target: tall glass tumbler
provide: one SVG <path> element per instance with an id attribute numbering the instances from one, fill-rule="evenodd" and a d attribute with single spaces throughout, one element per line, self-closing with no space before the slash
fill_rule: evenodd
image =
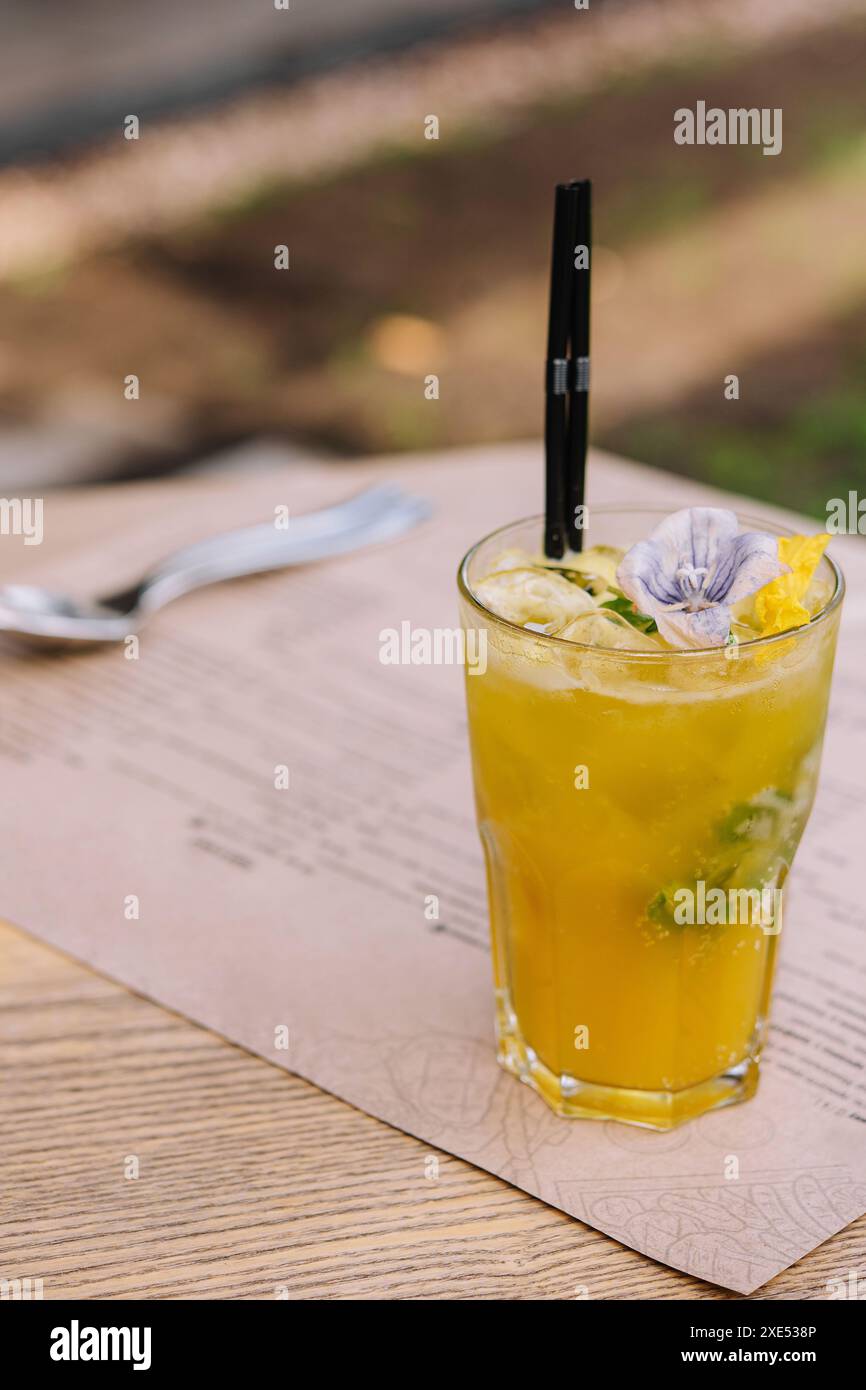
<path id="1" fill-rule="evenodd" d="M 756 1087 L 783 913 L 781 892 L 814 799 L 844 585 L 840 569 L 825 556 L 817 573 L 822 605 L 808 625 L 731 649 L 630 651 L 577 644 L 524 629 L 499 618 L 477 601 L 472 588 L 510 547 L 541 553 L 543 518 L 533 518 L 502 529 L 471 548 L 458 575 L 462 626 L 484 635 L 485 661 L 467 669 L 466 686 L 478 823 L 486 860 L 493 949 L 499 1060 L 564 1116 L 613 1118 L 662 1129 L 751 1095 Z M 585 545 L 628 546 L 648 534 L 664 513 L 594 508 Z M 784 534 L 778 527 L 740 517 L 742 526 Z"/>

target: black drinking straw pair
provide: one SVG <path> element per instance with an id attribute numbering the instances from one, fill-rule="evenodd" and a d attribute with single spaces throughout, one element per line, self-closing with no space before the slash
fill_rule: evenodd
<path id="1" fill-rule="evenodd" d="M 576 553 L 582 550 L 582 525 L 588 432 L 591 185 L 589 179 L 556 185 L 546 377 L 545 451 L 546 455 L 545 556 L 561 559 L 567 546 Z"/>

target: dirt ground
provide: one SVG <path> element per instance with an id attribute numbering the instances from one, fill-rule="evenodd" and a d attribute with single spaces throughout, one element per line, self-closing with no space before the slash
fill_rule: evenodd
<path id="1" fill-rule="evenodd" d="M 337 178 L 289 188 L 270 187 L 199 222 L 0 287 L 0 419 L 10 422 L 89 416 L 114 422 L 127 451 L 119 469 L 160 467 L 251 434 L 272 432 L 350 454 L 532 436 L 539 432 L 552 187 L 558 178 L 590 174 L 594 179 L 595 223 L 593 433 L 598 443 L 762 496 L 783 496 L 818 514 L 833 487 L 866 481 L 866 274 L 862 249 L 866 194 L 862 99 L 866 30 L 865 18 L 750 56 L 657 69 L 635 81 L 618 80 L 587 101 L 544 105 L 415 151 L 392 150 Z M 672 111 L 697 101 L 784 109 L 784 153 L 773 160 L 754 148 L 682 148 L 672 141 Z M 133 422 L 119 382 L 132 371 L 143 383 Z M 721 382 L 729 371 L 741 376 L 740 401 L 725 402 Z M 290 246 L 291 270 L 274 271 L 277 244 Z M 439 376 L 439 400 L 425 399 L 424 378 Z"/>

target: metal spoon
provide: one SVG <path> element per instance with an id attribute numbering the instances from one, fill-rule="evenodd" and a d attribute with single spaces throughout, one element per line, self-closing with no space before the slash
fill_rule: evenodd
<path id="1" fill-rule="evenodd" d="M 0 586 L 0 630 L 50 644 L 118 642 L 137 631 L 152 613 L 182 595 L 209 584 L 327 558 L 399 536 L 430 515 L 428 504 L 389 484 L 368 489 L 345 502 L 292 519 L 286 530 L 279 530 L 270 522 L 218 535 L 178 551 L 163 560 L 137 584 L 125 591 L 87 602 L 36 587 L 19 585 Z"/>

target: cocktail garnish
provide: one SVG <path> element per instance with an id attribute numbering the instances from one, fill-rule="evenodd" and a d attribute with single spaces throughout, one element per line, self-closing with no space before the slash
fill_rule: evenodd
<path id="1" fill-rule="evenodd" d="M 569 554 L 567 567 L 556 565 L 549 566 L 565 574 L 570 580 L 586 588 L 597 597 L 615 596 L 620 591 L 615 589 L 617 567 L 623 556 L 623 551 L 617 547 L 600 544 L 576 554 Z"/>
<path id="2" fill-rule="evenodd" d="M 612 599 L 601 603 L 601 607 L 614 611 L 626 620 L 630 625 L 643 632 L 650 634 L 656 632 L 658 628 L 655 619 L 644 613 L 639 612 L 632 601 L 623 594 L 619 594 Z"/>
<path id="3" fill-rule="evenodd" d="M 474 585 L 476 597 L 489 609 L 507 621 L 521 625 L 561 625 L 582 612 L 595 610 L 593 599 L 587 591 L 556 573 L 537 567 L 499 569 Z"/>
<path id="4" fill-rule="evenodd" d="M 541 565 L 537 567 L 562 575 L 565 579 L 592 594 L 599 592 L 606 587 L 606 583 L 601 577 L 585 571 L 581 571 L 556 565 Z"/>
<path id="5" fill-rule="evenodd" d="M 700 507 L 683 509 L 662 520 L 647 539 L 631 547 L 617 569 L 618 584 L 639 611 L 656 620 L 661 637 L 678 648 L 699 648 L 725 645 L 731 629 L 731 607 L 787 572 L 790 567 L 778 558 L 776 537 L 756 531 L 739 534 L 736 513 L 726 509 Z"/>
<path id="6" fill-rule="evenodd" d="M 812 615 L 802 601 L 806 595 L 814 574 L 830 538 L 829 533 L 809 536 L 799 535 L 778 538 L 779 558 L 789 567 L 787 573 L 782 574 L 756 593 L 754 599 L 754 614 L 755 624 L 761 636 L 783 632 L 809 622 Z"/>
<path id="7" fill-rule="evenodd" d="M 775 831 L 780 816 L 789 816 L 792 799 L 790 794 L 775 788 L 769 788 L 749 802 L 736 803 L 718 827 L 720 841 L 733 844 L 746 840 L 768 839 Z"/>
<path id="8" fill-rule="evenodd" d="M 792 859 L 808 808 L 808 801 L 798 800 L 788 791 L 769 786 L 747 802 L 736 803 L 716 826 L 716 847 L 706 858 L 678 883 L 665 884 L 647 905 L 646 914 L 650 921 L 668 927 L 682 924 L 675 915 L 678 895 L 684 888 L 693 888 L 701 880 L 707 892 L 721 887 L 759 891 L 777 884 Z"/>

